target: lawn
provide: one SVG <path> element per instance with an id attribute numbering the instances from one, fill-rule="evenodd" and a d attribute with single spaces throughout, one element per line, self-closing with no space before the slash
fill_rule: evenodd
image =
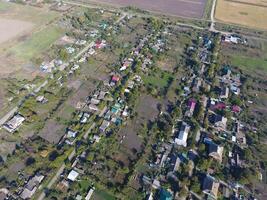
<path id="1" fill-rule="evenodd" d="M 162 71 L 156 73 L 152 73 L 148 75 L 143 76 L 142 78 L 145 84 L 146 85 L 150 85 L 161 88 L 165 88 L 168 84 L 169 80 L 173 78 L 173 75 L 170 73 Z"/>
<path id="2" fill-rule="evenodd" d="M 47 50 L 51 44 L 53 44 L 64 32 L 63 30 L 55 26 L 50 26 L 38 32 L 34 33 L 33 35 L 24 41 L 15 46 L 11 48 L 10 52 L 23 59 L 28 60 L 33 58 L 39 55 Z"/>

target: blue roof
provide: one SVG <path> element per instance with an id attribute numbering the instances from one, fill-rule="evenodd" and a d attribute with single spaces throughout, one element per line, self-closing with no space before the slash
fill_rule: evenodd
<path id="1" fill-rule="evenodd" d="M 172 194 L 168 191 L 164 189 L 161 189 L 160 194 L 160 200 L 173 200 Z"/>

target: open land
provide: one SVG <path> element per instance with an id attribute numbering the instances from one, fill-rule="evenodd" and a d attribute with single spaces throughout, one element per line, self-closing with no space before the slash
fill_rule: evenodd
<path id="1" fill-rule="evenodd" d="M 90 0 L 91 2 L 102 3 L 106 4 L 122 6 L 122 7 L 129 6 L 133 6 L 142 9 L 154 12 L 157 12 L 169 15 L 186 17 L 191 18 L 202 18 L 205 8 L 206 0 L 156 0 L 150 1 L 152 0 L 138 0 L 134 1 L 128 0 L 102 0 L 98 1 Z"/>
<path id="2" fill-rule="evenodd" d="M 232 1 L 224 0 L 219 0 L 217 1 L 215 17 L 218 21 L 220 21 L 228 23 L 236 24 L 252 28 L 262 29 L 267 30 L 267 26 L 266 22 L 267 18 L 267 9 L 266 2 L 262 1 L 248 0 L 237 1 L 233 0 Z"/>

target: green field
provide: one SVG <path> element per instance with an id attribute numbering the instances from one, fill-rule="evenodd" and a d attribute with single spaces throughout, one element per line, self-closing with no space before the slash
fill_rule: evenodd
<path id="1" fill-rule="evenodd" d="M 16 3 L 12 3 L 1 1 L 0 2 L 0 17 L 2 18 L 13 19 L 17 19 L 34 23 L 37 27 L 53 20 L 59 16 L 60 15 L 59 13 L 54 11 L 48 10 L 48 8 L 41 8 L 25 5 L 18 4 Z"/>
<path id="2" fill-rule="evenodd" d="M 168 85 L 168 81 L 172 78 L 173 78 L 173 75 L 167 72 L 163 71 L 160 72 L 162 73 L 150 74 L 146 76 L 143 76 L 142 78 L 145 84 L 148 85 L 157 86 L 155 87 L 163 88 L 167 86 Z"/>
<path id="3" fill-rule="evenodd" d="M 33 35 L 24 41 L 16 45 L 10 49 L 10 52 L 19 58 L 27 60 L 37 56 L 46 51 L 52 43 L 53 44 L 62 34 L 63 36 L 64 31 L 57 27 L 53 26 L 50 26 L 46 28 L 39 32 L 34 33 Z"/>
<path id="4" fill-rule="evenodd" d="M 265 71 L 263 72 L 267 73 L 267 59 L 257 58 L 255 56 L 255 58 L 240 56 L 233 56 L 231 61 L 233 65 L 244 69 L 250 71 L 255 71 L 253 72 L 261 71 Z"/>

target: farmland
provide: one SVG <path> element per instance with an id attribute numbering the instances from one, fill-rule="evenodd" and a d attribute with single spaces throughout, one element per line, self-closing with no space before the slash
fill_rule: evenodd
<path id="1" fill-rule="evenodd" d="M 218 0 L 217 3 L 215 17 L 218 21 L 223 21 L 221 22 L 236 24 L 252 28 L 262 29 L 266 30 L 267 28 L 266 19 L 267 21 L 267 11 L 266 2 L 258 0 L 259 1 L 251 0 L 232 1 L 222 0 Z"/>
<path id="2" fill-rule="evenodd" d="M 169 15 L 186 17 L 191 18 L 202 18 L 205 8 L 206 0 L 156 0 L 150 1 L 152 0 L 138 0 L 134 1 L 128 0 L 99 0 L 101 1 L 89 0 L 92 2 L 102 3 L 111 5 L 115 5 L 123 7 L 130 6 L 136 7 L 141 9 L 164 14 Z"/>

